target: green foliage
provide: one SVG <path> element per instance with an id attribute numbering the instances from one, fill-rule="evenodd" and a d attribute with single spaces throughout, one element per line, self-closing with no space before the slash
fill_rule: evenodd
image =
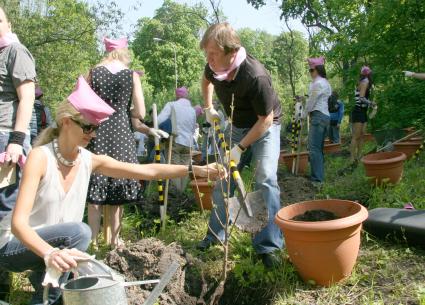
<path id="1" fill-rule="evenodd" d="M 163 4 L 156 12 L 154 18 L 141 18 L 138 23 L 138 27 L 132 47 L 136 55 L 142 62 L 150 79 L 149 83 L 154 87 L 153 96 L 156 102 L 164 103 L 160 100 L 168 95 L 163 92 L 170 92 L 167 102 L 175 97 L 171 93 L 175 87 L 175 66 L 174 57 L 176 54 L 178 81 L 178 86 L 183 86 L 190 87 L 195 84 L 199 86 L 200 78 L 205 62 L 203 55 L 199 47 L 199 39 L 201 31 L 206 28 L 206 21 L 199 16 L 207 16 L 207 11 L 202 5 L 189 6 L 185 4 L 179 4 L 169 0 L 165 0 Z M 156 42 L 153 38 L 159 38 L 164 40 Z"/>

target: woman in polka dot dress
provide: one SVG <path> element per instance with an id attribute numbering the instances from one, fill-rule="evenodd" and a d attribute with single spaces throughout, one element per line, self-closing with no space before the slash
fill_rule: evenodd
<path id="1" fill-rule="evenodd" d="M 128 68 L 130 61 L 127 39 L 114 40 L 105 38 L 104 41 L 107 53 L 106 57 L 103 61 L 90 71 L 89 80 L 93 89 L 99 96 L 117 111 L 108 120 L 100 124 L 95 136 L 87 148 L 95 154 L 106 155 L 123 162 L 138 163 L 136 155 L 136 145 L 131 124 L 132 118 L 143 119 L 145 112 L 144 100 L 139 75 Z M 92 241 L 96 244 L 100 226 L 102 207 L 106 205 L 108 219 L 104 216 L 104 225 L 108 224 L 111 229 L 111 240 L 105 241 L 114 247 L 121 246 L 119 236 L 123 211 L 123 204 L 137 201 L 141 199 L 141 187 L 138 180 L 128 179 L 115 179 L 99 174 L 92 174 L 90 181 L 87 198 L 89 204 L 88 213 L 88 221 L 92 231 Z"/>

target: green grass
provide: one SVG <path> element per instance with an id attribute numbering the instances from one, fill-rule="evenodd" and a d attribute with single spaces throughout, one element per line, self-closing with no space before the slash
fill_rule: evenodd
<path id="1" fill-rule="evenodd" d="M 425 305 L 425 251 L 410 248 L 403 244 L 391 244 L 385 241 L 376 240 L 372 237 L 364 233 L 357 263 L 350 278 L 344 282 L 328 288 L 319 288 L 305 283 L 300 279 L 285 250 L 282 251 L 283 265 L 274 271 L 266 270 L 258 259 L 252 247 L 250 234 L 235 231 L 230 242 L 229 262 L 230 270 L 227 286 L 221 304 L 254 304 L 258 305 L 327 304 L 414 304 Z M 348 165 L 348 159 L 344 157 L 326 156 L 326 181 L 317 196 L 321 198 L 336 198 L 356 200 L 367 205 L 371 208 L 380 207 L 401 207 L 409 201 L 417 208 L 425 209 L 425 155 L 423 152 L 419 160 L 406 161 L 403 179 L 399 184 L 375 187 L 367 183 L 362 164 L 352 172 L 344 175 L 337 174 L 339 170 Z M 125 216 L 123 233 L 127 239 L 135 240 L 141 237 L 154 236 L 167 243 L 178 242 L 193 259 L 193 264 L 187 269 L 187 276 L 200 283 L 201 273 L 209 284 L 218 283 L 221 273 L 223 251 L 220 246 L 215 246 L 203 253 L 196 250 L 196 244 L 203 238 L 206 231 L 209 213 L 189 212 L 179 224 L 170 220 L 165 231 L 146 230 L 139 232 L 134 229 L 146 220 L 141 212 Z M 12 296 L 12 304 L 27 304 L 29 295 L 29 287 L 24 275 L 15 275 Z M 242 175 L 245 181 L 249 181 L 252 170 L 245 170 Z M 155 192 L 151 190 L 150 195 L 155 196 Z"/>

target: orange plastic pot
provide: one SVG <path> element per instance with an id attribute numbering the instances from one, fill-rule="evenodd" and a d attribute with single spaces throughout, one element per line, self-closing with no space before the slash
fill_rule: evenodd
<path id="1" fill-rule="evenodd" d="M 360 245 L 360 234 L 362 226 L 362 222 L 367 219 L 368 215 L 367 209 L 361 205 L 352 201 L 340 200 L 335 199 L 333 200 L 321 200 L 307 201 L 293 204 L 283 208 L 276 214 L 275 221 L 282 231 L 284 235 L 286 247 L 291 261 L 304 281 L 310 283 L 314 283 L 321 286 L 327 286 L 341 281 L 349 277 L 355 264 L 357 258 Z M 291 220 L 292 218 L 309 210 L 315 210 L 317 209 L 329 211 L 341 218 L 335 220 L 311 222 Z"/>
<path id="2" fill-rule="evenodd" d="M 341 149 L 341 144 L 339 143 L 332 143 L 330 144 L 325 144 L 323 150 L 324 153 L 335 153 L 340 151 Z"/>
<path id="3" fill-rule="evenodd" d="M 407 157 L 408 159 L 412 157 L 420 147 L 421 146 L 421 142 L 414 142 L 406 141 L 408 142 L 403 142 L 395 143 L 394 146 L 394 150 L 399 152 L 403 152 Z"/>
<path id="4" fill-rule="evenodd" d="M 290 171 L 292 170 L 292 167 L 296 159 L 297 155 L 296 153 L 286 153 L 286 151 L 281 151 L 279 161 L 281 164 L 285 164 L 286 168 Z M 305 174 L 307 169 L 309 153 L 307 152 L 301 152 L 299 155 L 299 162 L 298 173 L 301 174 Z"/>
<path id="5" fill-rule="evenodd" d="M 208 183 L 207 178 L 197 178 L 195 182 L 195 180 L 193 180 L 189 183 L 195 196 L 195 198 L 199 205 L 202 209 L 207 210 L 211 210 L 213 206 L 212 199 L 212 193 L 214 186 L 214 182 L 209 181 Z"/>
<path id="6" fill-rule="evenodd" d="M 424 140 L 423 137 L 419 136 L 417 137 L 412 137 L 404 141 L 402 141 L 403 143 L 408 142 L 416 143 L 421 144 L 422 144 Z"/>
<path id="7" fill-rule="evenodd" d="M 371 178 L 370 182 L 375 185 L 379 185 L 384 182 L 389 182 L 395 184 L 399 182 L 402 176 L 403 170 L 403 163 L 406 159 L 406 155 L 402 152 L 394 151 L 392 152 L 385 152 L 375 153 L 364 156 L 361 160 L 365 167 L 366 176 Z"/>

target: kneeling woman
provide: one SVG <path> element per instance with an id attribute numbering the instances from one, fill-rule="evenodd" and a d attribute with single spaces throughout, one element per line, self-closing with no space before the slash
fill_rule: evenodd
<path id="1" fill-rule="evenodd" d="M 22 182 L 14 211 L 0 222 L 0 267 L 13 272 L 32 271 L 30 279 L 35 291 L 31 304 L 42 304 L 42 283 L 46 267 L 53 268 L 64 273 L 77 266 L 76 257 L 87 257 L 85 253 L 91 238 L 90 228 L 82 222 L 90 176 L 94 172 L 117 178 L 129 178 L 141 180 L 149 180 L 182 177 L 193 171 L 196 176 L 206 177 L 208 172 L 210 177 L 217 178 L 219 172 L 216 165 L 202 166 L 193 166 L 154 164 L 138 165 L 119 162 L 107 156 L 92 154 L 84 148 L 95 135 L 95 131 L 98 125 L 115 111 L 94 93 L 84 79 L 80 77 L 75 91 L 57 108 L 56 121 L 57 126 L 46 129 L 40 136 L 25 165 Z M 49 304 L 53 304 L 59 299 L 60 293 L 59 288 L 49 290 Z"/>

